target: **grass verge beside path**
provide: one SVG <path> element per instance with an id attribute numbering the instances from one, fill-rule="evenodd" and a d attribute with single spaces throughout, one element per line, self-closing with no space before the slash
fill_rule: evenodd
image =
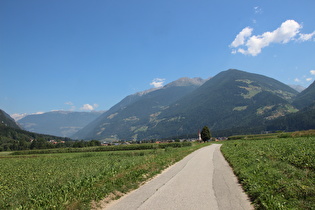
<path id="1" fill-rule="evenodd" d="M 200 148 L 210 144 L 200 144 L 195 146 L 175 148 L 167 147 L 163 149 L 140 150 L 124 151 L 99 152 L 66 153 L 58 154 L 14 155 L 10 155 L 0 159 L 0 209 L 90 209 L 92 201 L 98 201 L 110 195 L 114 195 L 118 197 L 122 194 L 138 187 L 141 183 L 159 173 L 164 169 L 178 161 L 190 153 Z"/>
<path id="2" fill-rule="evenodd" d="M 297 138 L 279 138 L 264 140 L 243 140 L 227 141 L 222 145 L 221 150 L 225 157 L 232 167 L 244 189 L 253 201 L 257 209 L 315 209 L 315 137 L 301 137 Z"/>

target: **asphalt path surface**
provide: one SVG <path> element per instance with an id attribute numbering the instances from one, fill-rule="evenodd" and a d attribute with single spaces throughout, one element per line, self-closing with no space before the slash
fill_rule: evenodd
<path id="1" fill-rule="evenodd" d="M 220 151 L 220 144 L 212 144 L 212 145 L 202 148 L 194 152 L 187 156 L 182 160 L 175 164 L 153 179 L 136 190 L 109 204 L 105 209 L 114 210 L 178 210 L 183 210 L 187 209 L 192 210 L 198 210 L 209 209 L 213 210 L 220 209 L 224 210 L 253 209 L 247 196 L 243 191 L 232 171 L 232 170 L 224 158 Z"/>

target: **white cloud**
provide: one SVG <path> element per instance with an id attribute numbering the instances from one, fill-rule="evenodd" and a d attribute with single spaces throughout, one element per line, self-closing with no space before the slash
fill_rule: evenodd
<path id="1" fill-rule="evenodd" d="M 268 46 L 273 43 L 277 43 L 284 44 L 294 40 L 297 41 L 297 40 L 304 41 L 310 40 L 314 35 L 315 37 L 315 32 L 308 34 L 300 34 L 300 30 L 303 26 L 294 20 L 287 20 L 282 23 L 280 27 L 273 31 L 267 31 L 260 35 L 255 35 L 251 36 L 252 28 L 248 27 L 244 28 L 236 37 L 234 41 L 231 43 L 230 47 L 235 48 L 242 46 L 248 49 L 240 48 L 236 50 L 232 48 L 232 53 L 238 52 L 246 55 L 250 55 L 255 56 L 261 53 L 262 49 Z M 294 38 L 299 35 L 298 39 Z"/>
<path id="2" fill-rule="evenodd" d="M 149 84 L 155 87 L 153 88 L 158 88 L 163 87 L 165 80 L 165 79 L 160 78 L 157 78 L 153 79 L 153 81 Z"/>
<path id="3" fill-rule="evenodd" d="M 245 40 L 245 38 L 249 37 L 250 35 L 251 37 L 252 31 L 253 29 L 249 27 L 244 28 L 240 33 L 239 33 L 231 44 L 230 46 L 232 47 L 236 47 L 235 48 L 239 46 L 244 44 Z"/>
<path id="4" fill-rule="evenodd" d="M 37 112 L 35 113 L 28 114 L 26 113 L 20 114 L 16 113 L 11 115 L 12 118 L 16 121 L 17 121 L 29 115 L 39 115 L 45 113 L 43 112 Z"/>
<path id="5" fill-rule="evenodd" d="M 307 83 L 308 82 L 312 80 L 312 78 L 306 78 Z"/>
<path id="6" fill-rule="evenodd" d="M 296 78 L 293 80 L 296 82 L 300 82 L 300 79 Z"/>
<path id="7" fill-rule="evenodd" d="M 94 104 L 92 105 L 88 104 L 84 104 L 80 109 L 81 110 L 88 111 L 92 111 L 99 106 L 98 104 Z"/>
<path id="8" fill-rule="evenodd" d="M 313 75 L 315 75 L 315 70 L 310 70 L 310 73 Z"/>
<path id="9" fill-rule="evenodd" d="M 315 37 L 315 31 L 309 34 L 304 34 L 300 33 L 299 35 L 301 36 L 298 38 L 298 41 L 302 41 L 302 42 L 311 40 L 313 37 L 314 35 Z"/>
<path id="10" fill-rule="evenodd" d="M 14 113 L 16 114 L 12 114 L 11 117 L 16 121 L 17 121 L 27 116 L 29 114 L 24 113 L 22 114 Z"/>
<path id="11" fill-rule="evenodd" d="M 73 104 L 70 100 L 69 102 L 65 102 L 66 105 L 68 105 L 72 106 Z"/>
<path id="12" fill-rule="evenodd" d="M 246 53 L 244 49 L 240 48 L 236 51 L 243 54 L 245 54 Z"/>

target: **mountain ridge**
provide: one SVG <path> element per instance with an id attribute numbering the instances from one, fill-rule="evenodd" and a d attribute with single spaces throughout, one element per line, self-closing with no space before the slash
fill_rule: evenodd
<path id="1" fill-rule="evenodd" d="M 5 110 L 0 109 L 0 125 L 2 126 L 6 126 L 11 127 L 17 129 L 21 129 L 21 128 L 15 120 L 8 114 L 4 111 Z"/>
<path id="2" fill-rule="evenodd" d="M 142 121 L 138 122 L 137 118 L 133 118 L 133 114 L 141 115 L 143 121 L 148 121 L 150 120 L 150 116 L 151 112 L 157 113 L 171 103 L 184 95 L 189 92 L 198 87 L 206 81 L 200 78 L 189 78 L 181 78 L 162 87 L 140 92 L 135 94 L 130 95 L 126 97 L 121 101 L 110 109 L 96 120 L 88 125 L 84 128 L 76 133 L 71 137 L 78 139 L 90 139 L 94 138 L 98 139 L 102 138 L 101 135 L 105 130 L 109 130 L 110 134 L 105 137 L 108 138 L 117 138 L 117 134 L 112 133 L 114 130 L 119 133 L 119 130 L 130 129 L 136 130 L 139 129 L 145 129 L 138 126 Z M 112 127 L 111 128 L 111 123 L 117 120 L 117 125 Z M 132 128 L 126 128 L 127 124 L 132 124 Z M 125 116 L 121 119 L 120 116 Z M 95 136 L 94 134 L 98 134 Z"/>
<path id="3" fill-rule="evenodd" d="M 131 103 L 115 112 L 111 111 L 100 117 L 89 125 L 89 134 L 84 136 L 85 128 L 78 132 L 76 138 L 92 139 L 104 139 L 112 137 L 116 139 L 135 140 L 160 138 L 183 135 L 197 132 L 202 126 L 207 125 L 212 129 L 216 130 L 234 128 L 238 126 L 246 126 L 264 123 L 269 120 L 272 120 L 289 113 L 298 111 L 291 104 L 298 92 L 290 87 L 272 78 L 261 75 L 233 69 L 220 72 L 220 73 L 208 80 L 197 85 L 192 89 L 186 92 L 184 91 L 180 96 L 176 98 L 175 90 L 171 95 L 168 91 L 169 96 L 165 96 L 163 92 L 172 85 L 166 85 L 162 88 L 160 88 L 138 98 Z M 181 84 L 185 79 L 182 78 L 169 84 Z M 190 84 L 197 84 L 190 81 Z M 177 88 L 186 86 L 181 85 Z M 168 100 L 171 96 L 172 100 Z"/>
<path id="4" fill-rule="evenodd" d="M 34 114 L 28 115 L 17 121 L 25 130 L 32 132 L 40 133 L 50 135 L 65 137 L 70 137 L 74 133 L 86 126 L 89 123 L 97 118 L 102 112 L 96 112 L 98 111 L 90 112 L 82 112 L 66 111 L 61 110 L 57 111 L 52 111 L 39 114 Z"/>
<path id="5" fill-rule="evenodd" d="M 147 135 L 155 139 L 154 133 L 159 133 L 156 131 L 163 131 L 163 137 L 181 135 L 195 132 L 203 126 L 201 125 L 206 125 L 213 130 L 218 130 L 230 128 L 237 122 L 237 126 L 243 126 L 256 124 L 255 121 L 260 122 L 267 118 L 277 117 L 275 113 L 283 115 L 287 112 L 283 110 L 289 109 L 296 111 L 289 103 L 294 97 L 297 92 L 288 86 L 276 80 L 260 75 L 232 69 L 221 72 L 198 88 L 198 89 L 179 100 L 155 119 L 160 123 L 157 125 L 152 125 L 152 130 Z M 204 118 L 204 116 L 208 116 L 213 119 Z M 284 113 L 280 113 L 282 109 Z M 260 110 L 258 115 L 258 108 Z"/>
<path id="6" fill-rule="evenodd" d="M 302 109 L 309 106 L 310 105 L 315 102 L 315 80 L 313 83 L 300 93 L 297 96 L 293 102 L 293 106 L 294 104 L 297 108 Z"/>

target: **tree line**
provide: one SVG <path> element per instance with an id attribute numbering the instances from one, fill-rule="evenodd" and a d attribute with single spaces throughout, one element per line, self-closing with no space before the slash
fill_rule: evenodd
<path id="1" fill-rule="evenodd" d="M 60 148 L 67 147 L 74 147 L 79 148 L 81 147 L 100 146 L 101 142 L 96 140 L 86 141 L 74 141 L 69 138 L 65 137 L 58 137 L 49 135 L 39 134 L 18 129 L 7 127 L 9 126 L 0 126 L 0 151 L 14 151 L 21 150 L 44 149 Z"/>

